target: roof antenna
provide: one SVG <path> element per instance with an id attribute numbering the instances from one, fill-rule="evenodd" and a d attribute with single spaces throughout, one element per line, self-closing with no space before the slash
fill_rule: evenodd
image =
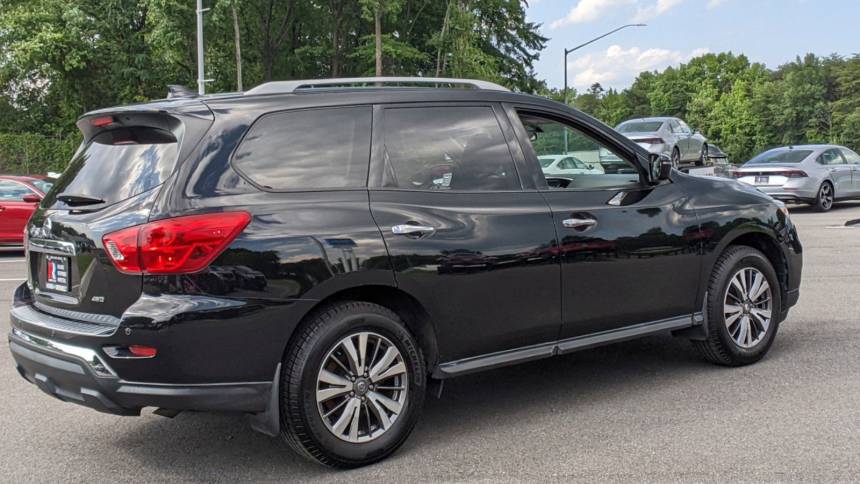
<path id="1" fill-rule="evenodd" d="M 186 87 L 181 85 L 177 85 L 173 84 L 167 86 L 168 92 L 167 99 L 186 98 L 193 98 L 198 96 L 198 94 L 192 90 Z"/>

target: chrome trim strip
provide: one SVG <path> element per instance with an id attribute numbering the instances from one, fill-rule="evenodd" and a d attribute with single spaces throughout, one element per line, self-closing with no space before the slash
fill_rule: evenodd
<path id="1" fill-rule="evenodd" d="M 78 254 L 74 243 L 66 241 L 62 241 L 47 239 L 40 239 L 30 238 L 28 246 L 29 250 L 39 252 L 57 255 L 74 256 Z"/>
<path id="2" fill-rule="evenodd" d="M 117 375 L 100 357 L 94 350 L 87 348 L 66 344 L 38 336 L 13 327 L 11 333 L 14 338 L 30 345 L 60 356 L 71 357 L 81 360 L 91 368 L 96 376 L 103 377 L 116 377 Z"/>

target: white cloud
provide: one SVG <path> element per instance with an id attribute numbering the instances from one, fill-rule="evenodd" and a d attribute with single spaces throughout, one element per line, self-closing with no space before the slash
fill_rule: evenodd
<path id="1" fill-rule="evenodd" d="M 641 71 L 661 70 L 672 65 L 676 65 L 709 52 L 708 48 L 697 48 L 686 54 L 679 50 L 672 50 L 660 48 L 653 48 L 643 49 L 635 46 L 625 49 L 618 45 L 612 45 L 605 52 L 585 55 L 572 61 L 568 67 L 572 80 L 572 85 L 579 89 L 585 89 L 597 81 L 606 87 L 624 87 L 630 84 Z"/>
<path id="2" fill-rule="evenodd" d="M 636 14 L 633 18 L 633 22 L 643 22 L 656 17 L 670 10 L 684 1 L 685 0 L 657 0 L 656 3 L 643 7 L 639 7 Z"/>
<path id="3" fill-rule="evenodd" d="M 565 17 L 554 21 L 549 25 L 552 30 L 572 24 L 592 21 L 597 19 L 610 9 L 617 6 L 633 3 L 637 0 L 579 0 L 577 4 L 571 9 Z"/>
<path id="4" fill-rule="evenodd" d="M 707 6 L 708 9 L 712 9 L 716 8 L 720 6 L 726 2 L 726 0 L 709 0 Z"/>

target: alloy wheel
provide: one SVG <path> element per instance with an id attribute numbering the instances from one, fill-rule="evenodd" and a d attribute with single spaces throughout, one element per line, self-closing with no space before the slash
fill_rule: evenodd
<path id="1" fill-rule="evenodd" d="M 770 285 L 762 272 L 752 267 L 744 267 L 737 271 L 730 280 L 724 298 L 724 312 L 725 324 L 731 337 L 736 344 L 742 348 L 748 349 L 755 346 L 764 339 L 772 320 L 772 294 Z"/>
<path id="2" fill-rule="evenodd" d="M 676 149 L 672 152 L 671 158 L 672 166 L 677 169 L 680 165 L 680 152 Z"/>
<path id="3" fill-rule="evenodd" d="M 821 207 L 825 210 L 828 210 L 832 206 L 833 202 L 833 191 L 831 185 L 828 183 L 824 183 L 821 187 L 819 194 L 820 202 Z"/>
<path id="4" fill-rule="evenodd" d="M 322 420 L 330 432 L 340 439 L 352 443 L 363 443 L 376 439 L 390 429 L 405 407 L 408 389 L 407 367 L 399 350 L 390 340 L 374 332 L 364 331 L 343 337 L 327 354 L 318 373 L 316 389 L 317 406 Z"/>

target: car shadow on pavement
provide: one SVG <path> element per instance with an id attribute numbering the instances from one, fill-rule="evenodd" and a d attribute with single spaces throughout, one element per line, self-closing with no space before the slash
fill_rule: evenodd
<path id="1" fill-rule="evenodd" d="M 558 425 L 575 427 L 569 416 L 579 407 L 623 405 L 632 393 L 661 392 L 670 391 L 673 384 L 690 382 L 708 373 L 728 370 L 704 362 L 689 342 L 666 335 L 649 337 L 516 366 L 466 376 L 446 381 L 442 399 L 428 396 L 421 421 L 403 448 L 387 460 L 358 472 L 365 472 L 422 458 L 425 452 L 444 450 L 464 434 L 481 435 L 494 427 L 541 416 L 558 419 Z M 331 471 L 294 454 L 282 440 L 261 435 L 251 430 L 240 416 L 186 412 L 171 420 L 149 415 L 134 431 L 119 433 L 115 445 L 145 468 L 153 470 L 152 477 L 162 475 L 181 480 L 253 480 L 275 475 L 288 479 L 307 479 L 332 477 Z M 778 358 L 792 346 L 790 338 L 781 338 L 766 359 Z"/>

